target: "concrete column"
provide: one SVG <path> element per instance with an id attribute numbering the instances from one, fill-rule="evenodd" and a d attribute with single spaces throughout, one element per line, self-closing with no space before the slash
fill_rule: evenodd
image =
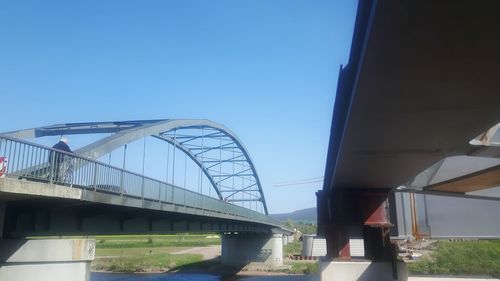
<path id="1" fill-rule="evenodd" d="M 87 239 L 41 239 L 39 240 L 0 240 L 0 280 L 19 281 L 44 281 L 48 280 L 55 281 L 90 281 L 90 262 L 94 259 L 95 253 L 95 240 Z"/>
<path id="2" fill-rule="evenodd" d="M 283 264 L 283 234 L 274 234 L 273 234 L 271 239 L 267 242 L 272 244 L 272 251 L 271 255 L 268 260 L 273 266 L 282 266 Z"/>
<path id="3" fill-rule="evenodd" d="M 252 262 L 260 262 L 265 263 L 271 266 L 279 266 L 283 265 L 283 242 L 282 234 L 231 233 L 226 233 L 222 235 L 221 263 L 225 265 L 230 265 L 237 266 L 246 265 Z"/>
<path id="4" fill-rule="evenodd" d="M 288 236 L 284 235 L 283 234 L 282 241 L 283 239 L 282 243 L 283 241 L 283 246 L 286 246 L 288 244 L 289 240 L 288 241 Z"/>
<path id="5" fill-rule="evenodd" d="M 317 193 L 318 198 L 318 233 L 326 238 L 327 246 L 327 255 L 331 260 L 322 264 L 321 280 L 337 280 L 348 281 L 377 280 L 382 281 L 391 280 L 407 280 L 405 265 L 397 262 L 396 246 L 390 242 L 390 226 L 388 204 L 387 199 L 391 189 L 363 189 L 337 188 L 328 193 L 321 191 Z M 354 241 L 354 238 L 363 240 L 364 260 L 360 260 L 352 257 L 350 241 Z"/>

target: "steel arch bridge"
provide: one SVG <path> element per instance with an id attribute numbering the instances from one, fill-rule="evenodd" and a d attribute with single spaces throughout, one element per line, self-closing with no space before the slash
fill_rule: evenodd
<path id="1" fill-rule="evenodd" d="M 150 136 L 168 143 L 175 147 L 173 156 L 175 161 L 175 148 L 181 151 L 197 165 L 213 187 L 219 199 L 235 204 L 246 202 L 260 204 L 265 214 L 269 214 L 261 183 L 254 164 L 247 150 L 237 135 L 223 125 L 204 119 L 161 119 L 159 120 L 142 120 L 107 122 L 92 122 L 59 124 L 34 128 L 15 131 L 1 134 L 20 139 L 30 139 L 48 136 L 94 134 L 104 133 L 109 135 L 95 142 L 74 151 L 77 155 L 96 160 L 100 157 L 109 153 L 122 146 L 126 149 L 126 145 L 137 140 Z"/>

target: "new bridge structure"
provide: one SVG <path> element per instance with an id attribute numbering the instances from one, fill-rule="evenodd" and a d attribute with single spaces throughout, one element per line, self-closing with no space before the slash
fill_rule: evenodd
<path id="1" fill-rule="evenodd" d="M 81 236 L 125 234 L 220 233 L 222 238 L 221 263 L 229 265 L 243 265 L 253 261 L 265 262 L 273 266 L 282 264 L 282 246 L 291 232 L 278 221 L 268 216 L 268 210 L 262 186 L 255 167 L 246 148 L 235 134 L 223 125 L 207 120 L 180 119 L 60 124 L 10 132 L 0 133 L 0 280 L 89 280 L 90 262 L 94 257 L 95 241 L 91 239 L 51 239 L 46 236 Z M 80 137 L 86 139 L 86 144 L 70 153 L 39 144 L 38 141 L 51 136 L 65 136 L 73 141 Z M 164 159 L 161 164 L 153 163 L 150 168 L 164 173 L 162 178 L 147 176 L 145 169 L 148 148 L 158 158 Z M 142 156 L 132 152 L 131 145 L 138 142 L 142 148 Z M 142 165 L 142 172 L 134 172 L 126 169 L 134 164 Z M 119 158 L 120 167 L 111 162 L 112 155 Z M 194 168 L 188 173 L 188 158 Z"/>
<path id="2" fill-rule="evenodd" d="M 407 280 L 407 273 L 403 263 L 397 261 L 396 247 L 390 240 L 391 236 L 494 238 L 500 237 L 499 202 L 500 170 L 500 134 L 498 130 L 500 119 L 500 37 L 500 5 L 494 1 L 441 1 L 359 0 L 357 15 L 349 60 L 340 70 L 338 81 L 323 188 L 317 194 L 319 234 L 326 237 L 329 260 L 321 265 L 321 280 L 363 281 Z M 353 241 L 361 240 L 364 251 L 361 257 L 356 257 Z"/>

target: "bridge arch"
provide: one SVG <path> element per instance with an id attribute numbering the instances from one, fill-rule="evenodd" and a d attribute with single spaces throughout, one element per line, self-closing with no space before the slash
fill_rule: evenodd
<path id="1" fill-rule="evenodd" d="M 93 159 L 96 159 L 116 149 L 139 139 L 150 136 L 167 142 L 187 155 L 201 170 L 207 178 L 220 199 L 230 202 L 259 202 L 267 216 L 268 211 L 261 183 L 254 164 L 249 155 L 248 151 L 236 134 L 223 125 L 206 119 L 162 119 L 160 120 L 149 120 L 106 122 L 72 123 L 54 125 L 11 132 L 3 134 L 18 138 L 36 138 L 45 136 L 111 133 L 110 135 L 76 150 L 76 154 Z M 222 172 L 221 167 L 228 164 L 233 166 L 233 173 Z M 242 184 L 238 187 L 234 186 L 234 178 L 239 178 Z M 219 152 L 220 157 L 205 157 L 205 153 L 213 154 Z M 235 164 L 242 170 L 234 172 Z M 227 183 L 233 181 L 233 186 Z M 223 151 L 226 157 L 222 157 Z"/>

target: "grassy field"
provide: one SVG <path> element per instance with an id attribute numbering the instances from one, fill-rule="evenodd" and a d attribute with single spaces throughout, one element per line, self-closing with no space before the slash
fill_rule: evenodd
<path id="1" fill-rule="evenodd" d="M 289 268 L 282 271 L 289 274 L 314 274 L 318 273 L 319 268 L 318 267 L 318 261 L 299 261 L 289 260 L 284 263 L 290 266 Z M 291 255 L 300 255 L 302 250 L 302 242 L 298 241 L 288 243 L 283 249 L 284 257 L 287 257 Z"/>
<path id="2" fill-rule="evenodd" d="M 125 235 L 123 236 L 100 236 L 96 237 L 96 258 L 92 264 L 92 269 L 96 271 L 127 272 L 162 272 L 197 263 L 203 260 L 202 255 L 184 254 L 172 254 L 186 248 L 216 245 L 220 245 L 220 238 L 214 235 L 147 235 L 133 236 Z M 287 269 L 281 271 L 291 274 L 309 274 L 316 273 L 318 269 L 318 264 L 314 261 L 289 261 L 285 263 L 291 266 Z M 301 253 L 302 243 L 297 241 L 287 244 L 284 248 L 284 255 L 287 256 Z"/>
<path id="3" fill-rule="evenodd" d="M 289 242 L 289 243 L 283 247 L 283 252 L 285 257 L 287 257 L 290 255 L 300 255 L 302 250 L 302 242 L 298 241 Z"/>
<path id="4" fill-rule="evenodd" d="M 311 274 L 315 274 L 319 273 L 319 265 L 318 261 L 290 261 L 286 263 L 292 266 L 289 270 L 285 271 L 290 274 L 307 274 L 305 275 Z"/>
<path id="5" fill-rule="evenodd" d="M 215 235 L 180 235 L 157 235 L 147 236 L 143 235 L 131 236 L 100 236 L 96 237 L 96 249 L 113 248 L 147 248 L 170 247 L 197 247 L 215 245 L 220 245 L 220 238 Z"/>
<path id="6" fill-rule="evenodd" d="M 163 272 L 202 261 L 204 257 L 194 254 L 172 254 L 172 253 L 186 248 L 207 246 L 220 244 L 220 238 L 215 235 L 194 235 L 180 234 L 178 235 L 144 235 L 100 236 L 96 237 L 96 258 L 92 263 L 92 269 L 98 271 L 127 272 Z"/>
<path id="7" fill-rule="evenodd" d="M 163 272 L 167 271 L 190 264 L 202 261 L 202 256 L 200 255 L 185 254 L 179 255 L 173 255 L 166 253 L 159 253 L 157 254 L 136 255 L 128 256 L 123 256 L 112 258 L 106 258 L 96 259 L 92 264 L 92 269 L 99 271 L 126 272 Z"/>
<path id="8" fill-rule="evenodd" d="M 487 275 L 496 277 L 500 277 L 500 240 L 494 240 L 486 241 L 466 241 L 456 242 L 440 241 L 434 244 L 434 248 L 430 256 L 420 261 L 407 264 L 411 274 L 436 274 L 459 275 Z"/>
<path id="9" fill-rule="evenodd" d="M 96 248 L 96 257 L 114 257 L 133 256 L 140 255 L 161 254 L 165 254 L 165 253 L 169 254 L 176 251 L 184 249 L 183 247 L 166 247 L 132 248 L 126 248 L 120 247 L 122 248 Z"/>

